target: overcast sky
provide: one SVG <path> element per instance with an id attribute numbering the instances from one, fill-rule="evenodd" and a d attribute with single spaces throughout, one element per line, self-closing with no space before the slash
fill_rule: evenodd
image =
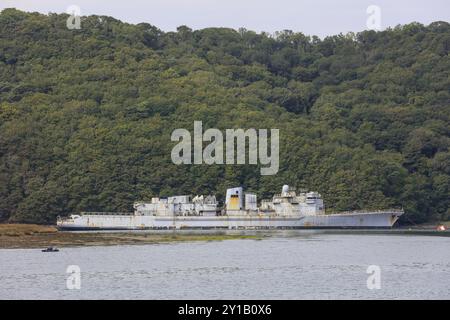
<path id="1" fill-rule="evenodd" d="M 173 0 L 130 0 L 126 1 L 108 0 L 0 0 L 0 9 L 12 7 L 27 11 L 37 11 L 43 13 L 53 12 L 60 13 L 65 12 L 69 6 L 74 5 L 79 6 L 82 15 L 98 14 L 112 16 L 123 21 L 133 23 L 148 22 L 165 31 L 174 31 L 178 25 L 186 25 L 194 29 L 199 29 L 207 27 L 228 27 L 235 28 L 244 27 L 250 30 L 272 32 L 287 29 L 321 37 L 351 31 L 357 32 L 367 29 L 366 22 L 369 16 L 366 12 L 369 5 L 378 5 L 381 10 L 381 28 L 417 21 L 426 24 L 439 20 L 450 22 L 450 0 L 307 0 Z"/>

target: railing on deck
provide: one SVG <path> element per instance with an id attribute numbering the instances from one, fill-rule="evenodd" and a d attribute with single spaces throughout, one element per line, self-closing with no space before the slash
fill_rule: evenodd
<path id="1" fill-rule="evenodd" d="M 396 208 L 397 209 L 393 209 L 373 210 L 368 209 L 364 210 L 346 211 L 338 211 L 326 212 L 326 214 L 359 214 L 378 213 L 387 213 L 385 212 L 394 213 L 404 213 L 404 211 L 405 210 Z"/>
<path id="2" fill-rule="evenodd" d="M 125 216 L 134 215 L 134 213 L 132 212 L 82 212 L 79 214 L 84 215 L 120 215 Z"/>

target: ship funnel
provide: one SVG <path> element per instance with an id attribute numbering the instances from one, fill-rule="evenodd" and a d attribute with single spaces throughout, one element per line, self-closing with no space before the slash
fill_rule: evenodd
<path id="1" fill-rule="evenodd" d="M 226 210 L 242 210 L 244 205 L 243 192 L 243 188 L 241 187 L 236 187 L 238 188 L 233 188 L 227 189 L 225 205 L 226 205 Z"/>

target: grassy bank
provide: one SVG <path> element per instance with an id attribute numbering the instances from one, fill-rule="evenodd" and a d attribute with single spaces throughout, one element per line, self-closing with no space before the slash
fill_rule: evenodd
<path id="1" fill-rule="evenodd" d="M 0 224 L 0 248 L 42 248 L 50 246 L 60 247 L 79 246 L 123 245 L 142 244 L 161 243 L 187 241 L 217 241 L 233 239 L 259 239 L 259 236 L 251 235 L 208 234 L 185 234 L 163 233 L 159 234 L 140 232 L 85 232 L 81 233 L 63 232 L 59 232 L 54 226 L 48 226 L 21 224 Z"/>

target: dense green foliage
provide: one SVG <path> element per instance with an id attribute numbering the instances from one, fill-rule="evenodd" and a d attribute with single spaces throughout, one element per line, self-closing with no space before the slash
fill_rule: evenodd
<path id="1" fill-rule="evenodd" d="M 55 216 L 90 210 L 109 211 L 130 211 L 133 201 L 178 193 L 216 193 L 223 196 L 226 187 L 241 185 L 258 193 L 259 198 L 278 192 L 283 183 L 320 191 L 330 211 L 403 206 L 407 212 L 402 221 L 422 222 L 449 218 L 450 190 L 450 24 L 438 21 L 427 26 L 415 23 L 380 32 L 368 31 L 319 39 L 287 31 L 272 36 L 241 29 L 211 28 L 195 31 L 183 26 L 176 32 L 163 32 L 148 24 L 129 25 L 109 17 L 90 16 L 83 18 L 80 31 L 66 29 L 67 15 L 27 13 L 7 8 L 0 15 L 0 220 L 44 223 L 54 222 Z M 194 120 L 202 120 L 205 128 L 280 128 L 280 172 L 273 176 L 261 176 L 258 165 L 173 165 L 169 154 L 175 143 L 169 140 L 174 128 L 187 128 L 192 132 Z"/>

